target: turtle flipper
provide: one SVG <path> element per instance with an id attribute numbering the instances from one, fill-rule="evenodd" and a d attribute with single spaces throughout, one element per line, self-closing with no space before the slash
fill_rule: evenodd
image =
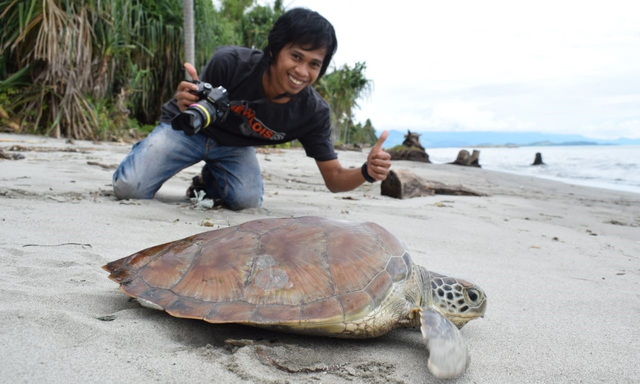
<path id="1" fill-rule="evenodd" d="M 423 308 L 421 316 L 421 331 L 430 354 L 428 361 L 428 368 L 432 374 L 438 378 L 454 378 L 459 376 L 464 373 L 470 362 L 467 347 L 457 327 L 450 321 L 435 310 Z"/>

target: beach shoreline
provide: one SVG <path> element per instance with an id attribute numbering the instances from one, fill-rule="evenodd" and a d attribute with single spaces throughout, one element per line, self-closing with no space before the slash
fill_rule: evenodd
<path id="1" fill-rule="evenodd" d="M 589 146 L 554 146 L 492 147 L 473 147 L 465 148 L 470 151 L 480 149 L 480 163 L 483 169 L 492 170 L 513 174 L 530 176 L 584 186 L 640 194 L 640 167 L 640 145 L 593 145 Z M 428 148 L 428 152 L 432 163 L 444 163 L 454 160 L 461 148 Z M 536 166 L 531 166 L 539 153 L 543 164 Z"/>
<path id="2" fill-rule="evenodd" d="M 394 162 L 391 169 L 407 169 L 427 179 L 458 185 L 486 194 L 482 197 L 438 195 L 401 200 L 380 195 L 380 183 L 366 184 L 351 192 L 333 194 L 327 191 L 313 159 L 307 158 L 301 149 L 260 151 L 258 155 L 265 185 L 264 207 L 236 212 L 218 208 L 198 211 L 184 193 L 192 177 L 198 173 L 202 163 L 187 168 L 168 181 L 153 200 L 115 200 L 110 180 L 115 167 L 128 153 L 132 144 L 76 142 L 24 135 L 0 134 L 0 149 L 25 156 L 20 160 L 0 160 L 0 257 L 4 264 L 0 277 L 0 376 L 12 383 L 122 382 L 327 383 L 411 383 L 438 382 L 426 369 L 427 354 L 418 330 L 400 330 L 373 340 L 343 340 L 290 335 L 233 325 L 213 325 L 200 321 L 174 318 L 165 313 L 144 308 L 120 292 L 100 266 L 148 247 L 259 218 L 313 216 L 379 223 L 406 243 L 414 262 L 434 271 L 466 278 L 481 286 L 489 296 L 486 318 L 471 322 L 461 330 L 471 352 L 471 367 L 456 383 L 633 382 L 640 376 L 640 334 L 637 323 L 640 305 L 640 194 L 601 189 L 482 169 L 442 164 Z M 367 152 L 338 151 L 343 166 L 359 167 L 366 158 Z M 242 347 L 230 345 L 225 339 L 251 340 L 253 344 Z"/>

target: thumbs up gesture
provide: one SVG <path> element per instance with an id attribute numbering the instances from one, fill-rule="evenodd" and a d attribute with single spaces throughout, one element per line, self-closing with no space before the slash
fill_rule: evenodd
<path id="1" fill-rule="evenodd" d="M 386 152 L 381 148 L 388 136 L 388 131 L 383 131 L 377 142 L 372 148 L 367 158 L 367 174 L 377 181 L 382 181 L 386 179 L 391 165 L 391 157 L 389 153 Z"/>
<path id="2" fill-rule="evenodd" d="M 197 86 L 193 82 L 187 81 L 182 81 L 178 86 L 175 96 L 179 110 L 182 112 L 190 105 L 198 101 L 198 96 L 192 93 L 197 90 Z M 185 70 L 194 81 L 198 81 L 199 79 L 197 72 L 193 65 L 189 63 L 185 63 L 184 66 Z"/>

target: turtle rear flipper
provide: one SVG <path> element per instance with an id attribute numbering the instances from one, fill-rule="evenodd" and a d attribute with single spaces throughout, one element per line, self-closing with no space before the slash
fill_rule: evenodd
<path id="1" fill-rule="evenodd" d="M 438 378 L 454 378 L 463 374 L 468 366 L 470 361 L 466 344 L 463 339 L 458 329 L 453 323 L 436 311 L 431 309 L 423 308 L 421 316 L 421 331 L 430 354 L 428 361 L 428 368 L 432 374 Z"/>

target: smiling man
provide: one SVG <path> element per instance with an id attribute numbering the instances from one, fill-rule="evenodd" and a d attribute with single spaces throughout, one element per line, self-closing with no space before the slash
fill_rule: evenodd
<path id="1" fill-rule="evenodd" d="M 229 101 L 228 113 L 194 135 L 188 136 L 181 130 L 171 129 L 171 120 L 200 99 L 195 93 L 197 87 L 193 82 L 182 81 L 174 98 L 163 106 L 160 123 L 148 137 L 136 144 L 113 175 L 114 193 L 119 198 L 151 199 L 165 181 L 183 169 L 204 159 L 205 164 L 200 175 L 194 178 L 187 195 L 203 189 L 208 197 L 222 202 L 234 210 L 262 206 L 263 186 L 259 165 L 253 146 L 278 144 L 298 139 L 303 146 L 308 156 L 314 158 L 327 187 L 332 192 L 353 190 L 366 181 L 372 182 L 386 179 L 390 165 L 390 156 L 380 148 L 388 133 L 383 133 L 361 168 L 344 168 L 339 162 L 331 140 L 330 109 L 326 101 L 310 86 L 325 73 L 338 45 L 333 26 L 317 12 L 297 7 L 285 13 L 277 20 L 268 36 L 268 44 L 264 51 L 232 46 L 218 47 L 203 69 L 200 77 L 192 64 L 185 64 L 185 69 L 193 79 L 224 87 L 228 91 Z"/>

